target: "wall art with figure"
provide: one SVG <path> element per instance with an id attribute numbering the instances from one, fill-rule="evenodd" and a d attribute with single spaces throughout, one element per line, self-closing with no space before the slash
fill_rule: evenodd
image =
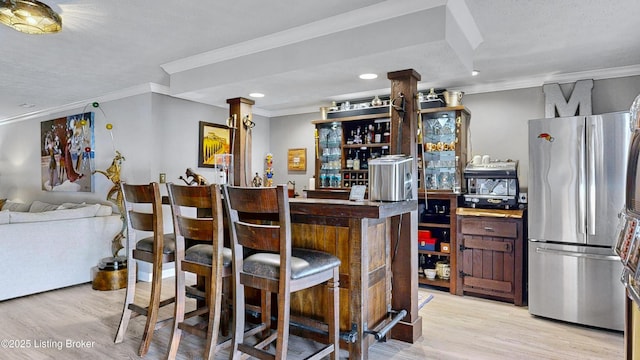
<path id="1" fill-rule="evenodd" d="M 46 191 L 57 191 L 90 192 L 94 191 L 94 186 L 92 173 L 94 157 L 94 112 L 89 112 L 45 121 L 41 123 L 41 147 L 42 189 Z"/>

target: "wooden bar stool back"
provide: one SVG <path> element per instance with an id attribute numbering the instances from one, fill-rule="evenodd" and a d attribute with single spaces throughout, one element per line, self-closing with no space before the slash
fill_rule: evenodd
<path id="1" fill-rule="evenodd" d="M 227 301 L 223 299 L 222 283 L 224 278 L 231 279 L 231 249 L 223 247 L 223 233 L 224 223 L 220 189 L 218 185 L 204 186 L 183 186 L 167 183 L 176 237 L 176 301 L 174 317 L 175 319 L 168 352 L 168 359 L 174 359 L 177 353 L 181 336 L 183 331 L 205 338 L 204 359 L 212 359 L 216 351 L 220 347 L 217 343 L 222 313 L 226 313 L 228 318 Z M 185 271 L 205 278 L 205 290 L 185 286 Z M 185 314 L 185 305 L 187 292 L 193 297 L 205 300 L 205 305 Z M 206 324 L 198 323 L 189 323 L 184 320 L 205 315 Z M 193 245 L 185 250 L 185 238 Z M 227 321 L 223 321 L 223 326 L 228 326 Z"/>
<path id="2" fill-rule="evenodd" d="M 231 233 L 233 256 L 233 275 L 235 287 L 234 298 L 234 323 L 232 337 L 231 360 L 243 357 L 242 353 L 262 359 L 285 359 L 287 355 L 290 320 L 290 293 L 322 284 L 326 285 L 327 306 L 325 320 L 328 330 L 326 346 L 305 359 L 318 359 L 329 355 L 331 359 L 337 359 L 339 351 L 339 259 L 332 255 L 321 251 L 292 248 L 291 222 L 287 190 L 283 184 L 276 187 L 256 188 L 224 186 L 224 195 Z M 252 346 L 245 343 L 244 324 L 245 299 L 244 286 L 262 290 L 262 320 L 270 330 L 271 309 L 270 302 L 272 292 L 277 294 L 277 331 L 261 340 Z M 263 349 L 276 340 L 275 355 Z M 250 255 L 244 258 L 244 253 Z"/>
<path id="3" fill-rule="evenodd" d="M 142 314 L 147 318 L 138 352 L 139 356 L 144 356 L 148 350 L 155 330 L 169 324 L 172 319 L 171 317 L 158 321 L 158 313 L 160 308 L 175 301 L 175 296 L 161 301 L 162 265 L 175 261 L 175 239 L 174 234 L 164 234 L 161 197 L 158 183 L 153 182 L 149 184 L 137 185 L 123 183 L 121 187 L 123 196 L 127 231 L 126 249 L 127 255 L 127 285 L 123 311 L 114 342 L 119 343 L 123 341 L 130 319 Z M 137 260 L 152 264 L 152 274 L 151 291 L 148 304 L 141 306 L 134 303 L 137 278 Z M 138 239 L 138 235 L 152 232 L 152 235 Z"/>

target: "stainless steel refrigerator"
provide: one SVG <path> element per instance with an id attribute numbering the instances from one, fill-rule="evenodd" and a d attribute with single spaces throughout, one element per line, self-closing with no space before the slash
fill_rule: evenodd
<path id="1" fill-rule="evenodd" d="M 586 325 L 622 331 L 624 326 L 624 288 L 620 280 L 622 266 L 614 250 L 619 213 L 623 208 L 625 200 L 625 180 L 630 132 L 628 111 L 601 115 L 529 120 L 528 236 L 529 312 L 534 315 Z"/>

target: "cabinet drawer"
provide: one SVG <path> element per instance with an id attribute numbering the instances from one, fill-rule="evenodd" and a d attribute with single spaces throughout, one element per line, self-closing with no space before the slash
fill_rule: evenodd
<path id="1" fill-rule="evenodd" d="M 461 219 L 461 233 L 466 234 L 486 236 L 497 237 L 517 238 L 517 223 L 500 220 L 470 219 Z"/>

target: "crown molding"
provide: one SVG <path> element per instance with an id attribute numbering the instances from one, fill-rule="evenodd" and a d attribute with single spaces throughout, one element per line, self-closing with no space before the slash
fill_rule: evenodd
<path id="1" fill-rule="evenodd" d="M 463 91 L 467 94 L 473 94 L 511 90 L 535 87 L 540 87 L 545 84 L 554 83 L 572 83 L 577 81 L 586 79 L 601 80 L 640 75 L 640 65 L 631 65 L 621 67 L 568 73 L 552 74 L 544 74 L 537 76 L 530 76 L 516 79 L 512 79 L 499 82 L 483 83 L 472 85 L 463 85 L 450 89 Z"/>
<path id="2" fill-rule="evenodd" d="M 161 65 L 162 69 L 170 75 L 180 72 L 272 49 L 360 27 L 385 20 L 444 5 L 453 0 L 435 0 L 431 1 L 417 0 L 387 0 L 376 4 L 292 28 L 235 44 L 170 62 Z"/>
<path id="3" fill-rule="evenodd" d="M 129 97 L 152 92 L 169 95 L 169 88 L 166 86 L 154 83 L 147 83 L 128 88 L 118 91 L 109 93 L 100 97 L 92 98 L 70 103 L 60 106 L 48 108 L 0 120 L 0 126 L 8 124 L 32 119 L 51 115 L 70 110 L 84 107 L 88 104 L 95 102 L 105 102 L 117 100 Z"/>

